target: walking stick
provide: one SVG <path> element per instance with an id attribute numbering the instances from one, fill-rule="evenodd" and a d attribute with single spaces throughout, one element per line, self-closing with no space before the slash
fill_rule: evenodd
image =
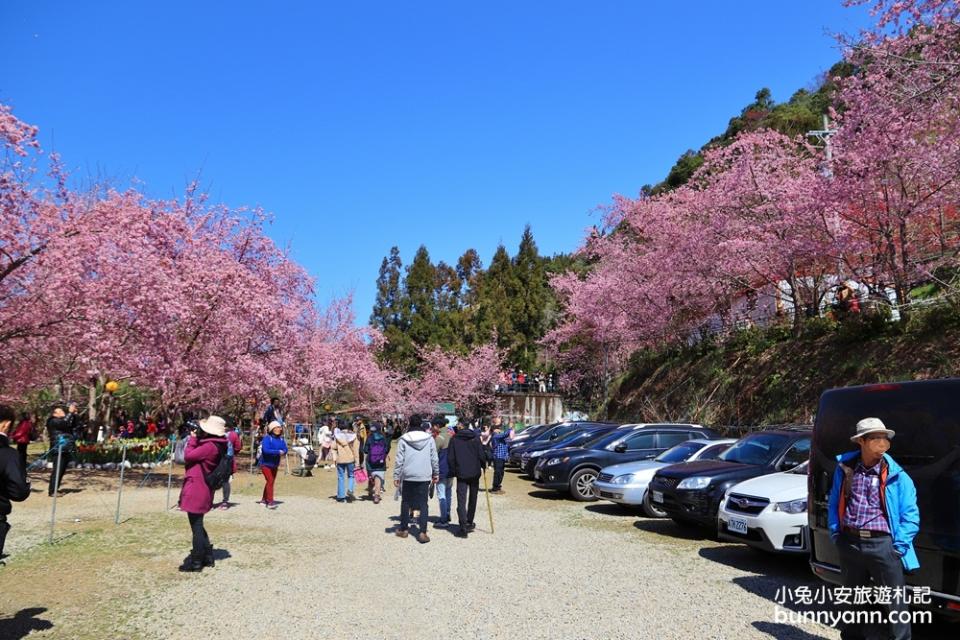
<path id="1" fill-rule="evenodd" d="M 174 434 L 170 444 L 171 450 L 169 460 L 168 478 L 167 482 L 166 501 L 166 511 L 170 510 L 170 503 L 172 479 L 172 472 L 175 460 L 176 435 Z"/>
<path id="2" fill-rule="evenodd" d="M 120 524 L 120 511 L 125 469 L 127 449 L 127 445 L 124 445 L 122 453 L 122 459 L 120 467 L 120 474 L 118 494 L 115 520 L 115 524 Z"/>
<path id="3" fill-rule="evenodd" d="M 63 445 L 62 441 L 58 441 L 57 454 L 57 465 L 53 471 L 56 475 L 52 504 L 52 505 L 49 541 L 52 545 L 54 541 L 54 534 L 56 515 L 56 507 L 60 484 L 60 466 L 62 463 L 62 451 Z"/>
<path id="4" fill-rule="evenodd" d="M 494 532 L 494 520 L 492 511 L 491 504 L 490 494 L 488 489 L 486 473 L 486 469 L 484 466 L 482 474 L 484 486 L 484 491 L 488 508 L 488 512 L 490 523 L 491 530 L 491 534 L 495 533 Z"/>

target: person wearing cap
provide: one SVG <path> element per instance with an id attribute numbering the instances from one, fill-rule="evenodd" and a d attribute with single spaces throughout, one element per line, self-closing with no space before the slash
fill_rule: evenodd
<path id="1" fill-rule="evenodd" d="M 428 508 L 428 494 L 431 483 L 436 483 L 439 478 L 439 462 L 437 450 L 433 437 L 427 432 L 431 426 L 429 422 L 419 420 L 419 416 L 413 416 L 407 432 L 400 438 L 397 449 L 394 471 L 394 484 L 401 489 L 401 507 L 400 522 L 395 534 L 402 538 L 407 537 L 411 509 L 417 511 L 419 532 L 417 539 L 420 543 L 428 543 L 430 540 L 427 534 Z"/>
<path id="2" fill-rule="evenodd" d="M 274 485 L 278 468 L 280 464 L 281 455 L 287 455 L 287 446 L 283 436 L 283 425 L 277 421 L 273 421 L 268 424 L 267 433 L 261 442 L 261 457 L 260 466 L 265 480 L 265 484 L 261 500 L 256 504 L 263 504 L 269 509 L 276 509 L 278 504 L 274 499 Z"/>
<path id="3" fill-rule="evenodd" d="M 375 421 L 369 428 L 369 435 L 362 449 L 365 456 L 365 466 L 369 477 L 368 492 L 375 505 L 380 503 L 385 481 L 385 476 L 390 448 L 390 441 L 384 435 L 382 425 Z"/>
<path id="4" fill-rule="evenodd" d="M 880 419 L 871 417 L 859 421 L 851 441 L 859 446 L 859 450 L 839 455 L 828 501 L 828 522 L 830 535 L 838 549 L 842 583 L 846 588 L 871 586 L 892 588 L 894 595 L 889 606 L 896 616 L 905 615 L 908 609 L 903 597 L 905 581 L 904 572 L 919 568 L 919 562 L 912 542 L 919 529 L 919 513 L 915 485 L 903 468 L 888 454 L 895 432 L 887 428 Z M 900 640 L 911 638 L 911 624 L 903 618 L 889 624 L 890 637 Z M 842 638 L 862 638 L 865 630 L 849 625 L 841 634 Z"/>
<path id="5" fill-rule="evenodd" d="M 179 568 L 180 571 L 189 572 L 201 571 L 203 567 L 214 567 L 213 548 L 203 523 L 204 515 L 211 510 L 213 503 L 213 493 L 206 481 L 206 477 L 216 468 L 221 456 L 227 454 L 226 421 L 218 416 L 212 415 L 198 422 L 199 428 L 194 430 L 188 438 L 184 454 L 185 468 L 184 479 L 179 500 L 179 508 L 188 514 L 192 535 L 192 550 Z"/>
<path id="6" fill-rule="evenodd" d="M 25 471 L 25 467 L 21 465 L 19 456 L 16 451 L 9 446 L 8 434 L 15 420 L 16 415 L 13 409 L 6 405 L 0 405 L 0 564 L 3 564 L 3 551 L 6 537 L 11 527 L 6 518 L 12 512 L 11 501 L 21 502 L 27 499 L 30 493 L 30 483 Z"/>

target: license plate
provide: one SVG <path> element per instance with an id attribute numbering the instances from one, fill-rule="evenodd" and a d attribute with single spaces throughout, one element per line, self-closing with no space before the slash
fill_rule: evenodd
<path id="1" fill-rule="evenodd" d="M 727 523 L 727 528 L 732 532 L 738 533 L 746 535 L 748 533 L 747 524 L 746 520 L 735 518 L 731 518 Z"/>
<path id="2" fill-rule="evenodd" d="M 663 503 L 664 500 L 663 493 L 658 491 L 653 491 L 652 494 L 652 499 L 654 502 Z"/>

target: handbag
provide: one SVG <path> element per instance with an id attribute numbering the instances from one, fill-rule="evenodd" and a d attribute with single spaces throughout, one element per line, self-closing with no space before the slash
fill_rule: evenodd
<path id="1" fill-rule="evenodd" d="M 354 478 L 357 483 L 366 483 L 368 480 L 368 476 L 366 470 L 362 469 L 356 469 L 354 473 Z"/>

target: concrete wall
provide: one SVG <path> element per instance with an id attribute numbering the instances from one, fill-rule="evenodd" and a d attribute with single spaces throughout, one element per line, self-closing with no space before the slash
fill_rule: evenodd
<path id="1" fill-rule="evenodd" d="M 533 424 L 548 423 L 560 421 L 564 413 L 562 399 L 559 394 L 543 393 L 502 393 L 497 395 L 500 415 L 511 422 L 519 420 L 528 425 Z"/>

